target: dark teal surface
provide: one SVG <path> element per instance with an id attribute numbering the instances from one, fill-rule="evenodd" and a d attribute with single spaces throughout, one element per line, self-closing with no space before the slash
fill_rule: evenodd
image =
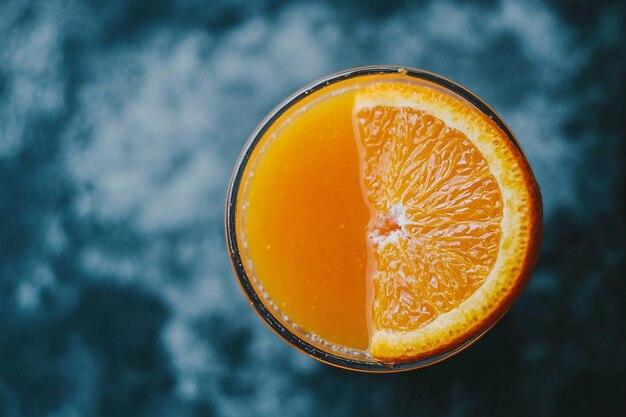
<path id="1" fill-rule="evenodd" d="M 626 415 L 625 145 L 626 137 L 626 4 L 622 2 L 454 1 L 388 2 L 176 1 L 4 1 L 0 2 L 0 416 L 622 416 Z M 290 348 L 269 330 L 247 305 L 230 268 L 223 235 L 223 206 L 228 179 L 242 145 L 261 118 L 290 93 L 324 75 L 352 66 L 394 64 L 431 70 L 460 83 L 488 102 L 508 123 L 528 155 L 543 192 L 545 224 L 543 252 L 532 281 L 514 307 L 492 331 L 462 354 L 426 369 L 395 375 L 364 375 L 328 367 Z"/>

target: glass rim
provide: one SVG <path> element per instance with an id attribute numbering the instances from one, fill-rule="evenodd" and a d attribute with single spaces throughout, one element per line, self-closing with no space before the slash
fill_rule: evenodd
<path id="1" fill-rule="evenodd" d="M 326 76 L 299 89 L 273 109 L 252 132 L 238 158 L 228 186 L 225 211 L 225 231 L 230 260 L 241 288 L 253 309 L 274 332 L 290 345 L 313 358 L 330 365 L 345 369 L 373 373 L 385 373 L 405 371 L 421 368 L 439 362 L 460 352 L 476 341 L 486 333 L 498 322 L 510 307 L 508 306 L 481 330 L 460 345 L 443 353 L 409 362 L 385 363 L 374 359 L 362 360 L 344 357 L 331 351 L 322 349 L 305 340 L 282 323 L 256 290 L 245 269 L 237 240 L 237 206 L 239 193 L 244 171 L 256 147 L 267 131 L 284 113 L 303 99 L 318 91 L 338 82 L 363 76 L 391 74 L 399 74 L 435 84 L 457 95 L 486 115 L 501 129 L 524 157 L 523 150 L 508 126 L 494 110 L 475 94 L 458 84 L 439 75 L 423 70 L 400 66 L 386 65 L 377 65 L 352 68 Z"/>

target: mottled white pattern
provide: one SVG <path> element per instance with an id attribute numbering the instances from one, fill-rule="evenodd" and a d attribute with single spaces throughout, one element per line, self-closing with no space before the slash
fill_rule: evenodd
<path id="1" fill-rule="evenodd" d="M 59 416 L 132 415 L 171 416 L 383 415 L 392 402 L 406 415 L 474 415 L 476 410 L 527 410 L 544 416 L 556 411 L 560 394 L 582 369 L 604 371 L 596 365 L 582 368 L 580 357 L 619 357 L 612 349 L 620 343 L 590 343 L 594 331 L 547 340 L 571 314 L 582 324 L 594 300 L 603 299 L 604 278 L 567 266 L 588 255 L 604 268 L 616 268 L 623 254 L 606 251 L 561 250 L 568 242 L 597 242 L 585 236 L 603 217 L 595 206 L 610 210 L 615 206 L 612 196 L 592 205 L 581 189 L 581 172 L 598 172 L 590 188 L 612 187 L 619 173 L 616 132 L 601 143 L 603 132 L 586 129 L 583 140 L 568 137 L 566 124 L 583 116 L 587 100 L 597 104 L 611 93 L 610 86 L 585 95 L 568 93 L 576 88 L 582 68 L 592 64 L 593 49 L 618 45 L 621 21 L 608 8 L 591 42 L 583 42 L 581 32 L 545 2 L 502 0 L 483 5 L 472 2 L 434 1 L 381 10 L 371 3 L 162 0 L 157 2 L 64 0 L 29 3 L 16 0 L 0 3 L 0 237 L 3 251 L 0 255 L 0 340 L 0 416 Z M 548 253 L 519 308 L 485 352 L 514 381 L 531 381 L 513 388 L 525 402 L 490 403 L 504 382 L 492 368 L 477 372 L 470 352 L 433 372 L 378 379 L 332 370 L 291 349 L 262 324 L 248 305 L 231 270 L 223 236 L 223 208 L 227 184 L 238 153 L 261 118 L 299 87 L 340 69 L 371 64 L 395 64 L 426 69 L 455 80 L 486 100 L 510 125 L 528 155 L 544 195 Z M 588 149 L 604 151 L 606 162 L 589 167 Z M 554 306 L 561 296 L 571 297 L 572 304 Z M 600 312 L 593 323 L 611 323 Z M 616 301 L 601 311 L 620 311 Z M 519 340 L 517 351 L 505 340 Z"/>
<path id="2" fill-rule="evenodd" d="M 573 203 L 572 185 L 576 151 L 566 144 L 558 126 L 569 114 L 558 102 L 551 102 L 545 91 L 558 89 L 573 71 L 578 62 L 565 60 L 570 46 L 557 21 L 545 9 L 505 1 L 492 11 L 435 1 L 425 8 L 409 8 L 377 21 L 373 31 L 368 21 L 341 22 L 329 7 L 291 6 L 272 17 L 254 17 L 216 38 L 199 32 L 186 34 L 154 32 L 139 44 L 119 47 L 92 62 L 94 78 L 81 95 L 85 123 L 92 132 L 71 154 L 70 166 L 78 183 L 90 183 L 95 215 L 107 218 L 129 218 L 141 231 L 153 233 L 221 222 L 223 198 L 236 153 L 263 114 L 296 88 L 345 67 L 385 62 L 431 69 L 463 83 L 482 97 L 499 96 L 510 74 L 482 79 L 480 72 L 485 63 L 473 56 L 484 55 L 485 59 L 502 59 L 488 54 L 489 43 L 508 33 L 520 44 L 521 60 L 528 62 L 536 80 L 535 91 L 519 91 L 514 103 L 505 102 L 506 96 L 492 103 L 508 120 L 528 154 L 546 196 L 546 215 L 559 206 Z M 276 357 L 285 355 L 297 362 L 306 359 L 281 344 L 242 303 L 222 249 L 206 243 L 202 233 L 191 244 L 221 253 L 213 262 L 202 262 L 202 250 L 185 261 L 195 272 L 184 286 L 157 267 L 150 278 L 139 278 L 145 270 L 134 257 L 126 269 L 124 258 L 111 258 L 116 270 L 113 276 L 157 280 L 153 290 L 165 298 L 174 315 L 164 333 L 164 342 L 179 373 L 177 392 L 184 398 L 216 397 L 220 416 L 275 415 L 293 407 L 307 408 L 306 394 L 278 401 L 287 394 L 292 373 L 275 371 Z M 243 403 L 218 396 L 221 388 L 214 380 L 231 372 L 192 330 L 193 321 L 208 315 L 239 316 L 237 327 L 252 328 L 251 352 L 256 357 L 245 374 L 267 381 L 257 385 Z M 101 264 L 95 268 L 106 268 L 106 255 L 96 252 Z M 148 265 L 159 261 L 149 254 L 143 259 Z M 307 360 L 304 370 L 319 366 Z M 163 244 L 158 238 L 146 247 Z"/>

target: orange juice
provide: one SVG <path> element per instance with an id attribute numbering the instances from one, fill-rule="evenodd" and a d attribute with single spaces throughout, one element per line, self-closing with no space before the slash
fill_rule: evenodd
<path id="1" fill-rule="evenodd" d="M 244 184 L 241 236 L 245 243 L 247 255 L 253 264 L 253 272 L 271 299 L 286 317 L 306 332 L 314 334 L 331 343 L 358 349 L 366 349 L 368 345 L 367 305 L 365 280 L 367 261 L 367 249 L 364 237 L 369 215 L 361 192 L 359 174 L 359 161 L 352 123 L 352 104 L 354 100 L 354 90 L 347 90 L 338 95 L 331 95 L 332 90 L 311 104 L 302 104 L 301 112 L 271 133 L 255 160 L 251 163 L 247 180 Z"/>
<path id="2" fill-rule="evenodd" d="M 495 324 L 518 297 L 527 282 L 539 252 L 541 236 L 541 198 L 536 181 L 520 147 L 505 123 L 482 101 L 463 88 L 433 74 L 393 67 L 367 67 L 334 75 L 294 95 L 273 112 L 256 131 L 241 156 L 230 186 L 227 209 L 227 237 L 234 267 L 246 295 L 261 317 L 288 342 L 322 361 L 352 369 L 379 371 L 408 369 L 433 363 L 465 348 Z"/>

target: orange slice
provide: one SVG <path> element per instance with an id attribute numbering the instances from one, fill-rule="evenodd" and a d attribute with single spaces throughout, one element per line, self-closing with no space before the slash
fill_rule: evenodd
<path id="1" fill-rule="evenodd" d="M 361 177 L 364 196 L 369 206 L 368 242 L 370 254 L 369 277 L 372 283 L 372 314 L 373 328 L 370 346 L 371 355 L 385 361 L 407 361 L 428 357 L 452 350 L 488 329 L 508 308 L 526 283 L 538 254 L 541 230 L 541 200 L 537 184 L 521 151 L 493 121 L 464 101 L 432 88 L 415 84 L 385 83 L 366 87 L 357 94 L 353 110 L 353 117 L 361 158 Z"/>

